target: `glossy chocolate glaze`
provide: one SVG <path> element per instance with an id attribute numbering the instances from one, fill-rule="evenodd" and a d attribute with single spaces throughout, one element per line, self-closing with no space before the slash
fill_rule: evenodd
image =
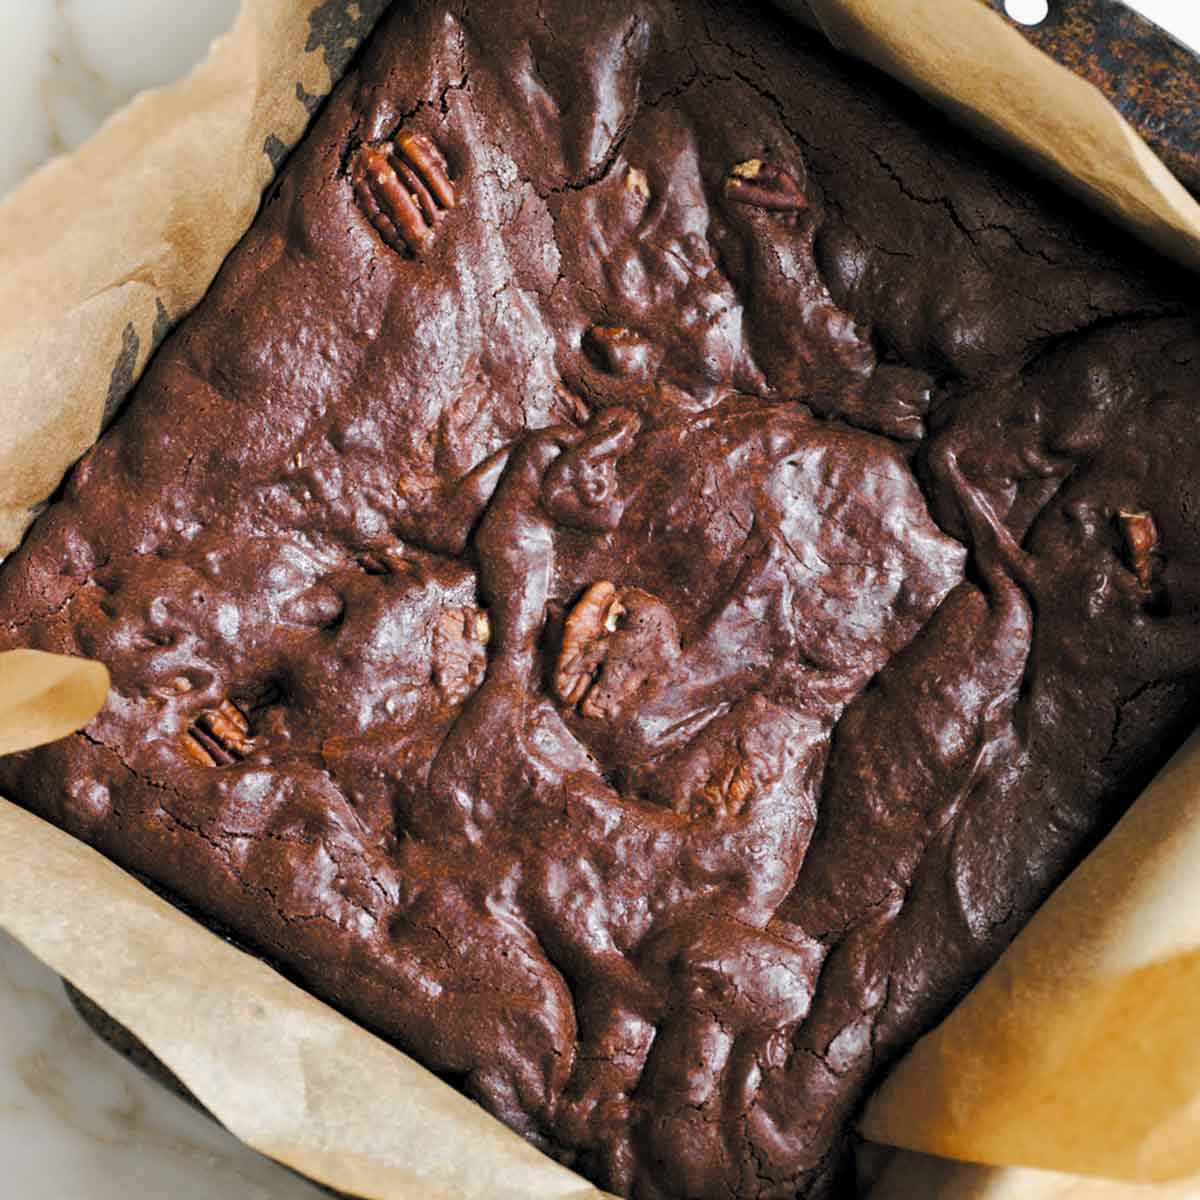
<path id="1" fill-rule="evenodd" d="M 845 1131 L 871 1080 L 964 991 L 1181 740 L 1200 710 L 1200 325 L 1181 280 L 954 132 L 920 104 L 753 6 L 625 0 L 399 5 L 329 104 L 197 313 L 163 347 L 122 418 L 86 458 L 0 577 L 3 642 L 97 656 L 114 672 L 111 703 L 83 735 L 0 764 L 4 790 L 229 926 L 333 1003 L 410 1051 L 539 1145 L 616 1191 L 646 1199 L 848 1195 Z"/>

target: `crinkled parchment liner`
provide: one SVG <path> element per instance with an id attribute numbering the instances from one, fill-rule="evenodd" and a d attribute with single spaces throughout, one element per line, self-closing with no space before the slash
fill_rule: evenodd
<path id="1" fill-rule="evenodd" d="M 917 1044 L 878 1090 L 864 1115 L 863 1132 L 876 1140 L 976 1163 L 1043 1168 L 1039 1172 L 938 1167 L 942 1190 L 924 1195 L 1004 1200 L 1018 1196 L 1049 1200 L 1200 1196 L 1200 732 L 1161 772 L 1116 828 L 1040 909 L 998 962 L 940 1027 Z M 896 1162 L 883 1176 L 879 1197 L 916 1195 L 909 1183 L 926 1176 L 921 1164 Z M 1111 1184 L 1062 1177 L 1063 1171 L 1105 1177 Z"/>
<path id="2" fill-rule="evenodd" d="M 193 307 L 255 212 L 264 185 L 384 5 L 384 0 L 247 0 L 236 26 L 185 81 L 139 97 L 78 152 L 43 167 L 0 206 L 0 376 L 6 380 L 0 435 L 0 553 L 16 544 L 35 511 L 115 410 L 168 328 Z M 0 800 L 0 925 L 127 1027 L 234 1133 L 263 1152 L 347 1193 L 379 1199 L 600 1197 L 600 1192 L 546 1158 L 410 1060 L 182 915 L 90 849 L 13 805 Z M 900 1067 L 868 1114 L 867 1130 L 885 1141 L 975 1159 L 1152 1180 L 1195 1172 L 1200 1132 L 1200 1056 L 1182 1023 L 1196 992 L 1200 921 L 1184 919 L 1200 849 L 1200 752 L 1195 741 L 1052 902 L 964 1006 Z M 988 9 L 954 0 L 810 0 L 812 10 L 835 43 L 880 65 L 1032 160 L 1176 260 L 1200 267 L 1200 209 L 1096 91 L 1032 48 Z M 0 655 L 0 750 L 58 735 L 84 722 L 100 701 L 104 678 L 87 668 Z M 872 1198 L 1107 1200 L 1116 1186 L 1023 1170 L 970 1167 L 899 1153 L 878 1174 Z M 1170 1090 L 1148 1072 L 1168 1070 Z M 1163 1197 L 1191 1194 L 1173 1184 Z"/>

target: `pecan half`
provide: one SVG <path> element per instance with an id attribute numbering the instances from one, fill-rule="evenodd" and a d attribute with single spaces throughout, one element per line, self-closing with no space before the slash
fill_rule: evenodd
<path id="1" fill-rule="evenodd" d="M 634 587 L 618 590 L 610 581 L 599 581 L 587 589 L 567 617 L 553 682 L 555 695 L 564 703 L 577 708 L 581 716 L 593 720 L 620 721 L 660 682 L 672 676 L 681 651 L 678 627 L 667 605 L 653 595 Z"/>
<path id="2" fill-rule="evenodd" d="M 460 704 L 482 683 L 486 668 L 486 648 L 491 636 L 490 620 L 486 612 L 472 608 L 457 608 L 443 610 L 434 629 L 432 648 L 433 667 L 432 672 L 433 682 L 447 703 Z"/>
<path id="3" fill-rule="evenodd" d="M 592 584 L 584 593 L 568 616 L 564 629 L 562 645 L 556 665 L 554 684 L 555 693 L 563 703 L 574 706 L 583 702 L 606 656 L 608 635 L 616 630 L 625 610 L 618 597 L 615 585 L 611 581 L 603 580 Z"/>
<path id="4" fill-rule="evenodd" d="M 359 147 L 352 158 L 349 172 L 357 203 L 387 245 L 395 251 L 419 256 L 427 252 L 445 212 L 455 207 L 457 199 L 446 161 L 432 140 L 420 133 L 402 133 L 392 142 L 379 145 L 365 144 Z"/>
<path id="5" fill-rule="evenodd" d="M 798 213 L 807 207 L 807 199 L 795 178 L 780 166 L 754 158 L 735 165 L 726 180 L 726 192 L 733 201 L 766 210 L 783 213 Z"/>
<path id="6" fill-rule="evenodd" d="M 206 766 L 228 765 L 242 759 L 254 749 L 248 719 L 236 705 L 226 698 L 217 708 L 201 713 L 182 739 L 184 751 L 199 764 Z"/>
<path id="7" fill-rule="evenodd" d="M 1153 589 L 1158 545 L 1158 532 L 1153 516 L 1148 512 L 1121 509 L 1118 513 L 1118 520 L 1123 540 L 1126 559 L 1140 586 L 1147 591 Z"/>

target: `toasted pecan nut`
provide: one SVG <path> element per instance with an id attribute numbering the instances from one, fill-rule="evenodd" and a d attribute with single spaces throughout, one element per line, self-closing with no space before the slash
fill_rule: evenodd
<path id="1" fill-rule="evenodd" d="M 453 183 L 449 175 L 448 164 L 439 149 L 427 136 L 417 133 L 403 133 L 396 139 L 396 147 L 404 157 L 420 174 L 443 210 L 455 208 L 457 198 Z"/>
<path id="2" fill-rule="evenodd" d="M 183 751 L 199 765 L 207 767 L 214 767 L 218 765 L 217 761 L 191 732 L 185 734 L 181 740 Z"/>
<path id="3" fill-rule="evenodd" d="M 206 732 L 230 753 L 240 758 L 251 752 L 253 744 L 249 736 L 249 722 L 239 708 L 226 698 L 216 709 L 203 713 L 197 721 L 197 725 Z"/>
<path id="4" fill-rule="evenodd" d="M 615 631 L 625 610 L 618 597 L 615 585 L 611 581 L 603 580 L 592 584 L 584 593 L 569 614 L 564 628 L 562 646 L 557 660 L 554 681 L 555 694 L 565 704 L 575 706 L 583 702 L 606 656 L 608 635 Z"/>
<path id="5" fill-rule="evenodd" d="M 455 207 L 458 198 L 444 158 L 433 142 L 421 133 L 403 133 L 392 143 L 361 145 L 352 157 L 349 173 L 357 202 L 384 242 L 395 251 L 419 256 L 427 252 L 446 211 Z"/>
<path id="6" fill-rule="evenodd" d="M 1118 512 L 1118 520 L 1123 540 L 1126 559 L 1140 586 L 1147 591 L 1153 589 L 1158 545 L 1158 532 L 1153 516 L 1149 512 L 1123 509 Z"/>
<path id="7" fill-rule="evenodd" d="M 364 147 L 356 157 L 352 170 L 356 199 L 384 242 L 398 253 L 410 252 L 415 255 L 423 253 L 432 241 L 433 232 L 422 215 L 417 201 L 402 182 L 385 153 L 372 147 Z"/>
<path id="8" fill-rule="evenodd" d="M 440 615 L 434 630 L 432 648 L 433 682 L 448 704 L 461 703 L 482 683 L 487 664 L 486 647 L 491 637 L 490 620 L 486 612 L 472 608 L 445 609 Z"/>
<path id="9" fill-rule="evenodd" d="M 643 201 L 648 201 L 651 197 L 651 190 L 648 178 L 644 171 L 635 167 L 629 167 L 625 179 L 625 187 L 627 191 L 637 196 Z"/>
<path id="10" fill-rule="evenodd" d="M 204 766 L 229 765 L 247 756 L 254 748 L 248 719 L 236 705 L 226 698 L 216 708 L 202 712 L 182 739 L 183 750 L 195 761 Z"/>
<path id="11" fill-rule="evenodd" d="M 795 178 L 778 165 L 755 158 L 735 165 L 726 180 L 726 192 L 731 199 L 739 203 L 778 213 L 798 213 L 808 207 L 807 198 Z"/>
<path id="12" fill-rule="evenodd" d="M 715 772 L 701 792 L 701 797 L 708 811 L 727 816 L 739 815 L 753 794 L 755 783 L 751 767 L 745 759 L 739 756 L 722 764 L 721 768 Z"/>
<path id="13" fill-rule="evenodd" d="M 554 679 L 554 692 L 562 702 L 577 708 L 580 715 L 591 720 L 621 721 L 652 692 L 656 684 L 672 676 L 681 651 L 678 627 L 666 603 L 637 587 L 618 589 L 606 579 L 588 588 L 567 616 Z"/>

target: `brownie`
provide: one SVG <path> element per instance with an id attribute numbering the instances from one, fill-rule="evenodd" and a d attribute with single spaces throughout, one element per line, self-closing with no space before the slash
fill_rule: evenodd
<path id="1" fill-rule="evenodd" d="M 0 764 L 3 790 L 230 929 L 327 1000 L 411 1053 L 537 1145 L 614 1191 L 646 1200 L 853 1195 L 848 1130 L 871 1082 L 962 994 L 1184 738 L 1200 711 L 1200 313 L 1182 277 L 954 130 L 932 110 L 763 7 L 686 0 L 431 2 L 395 4 L 197 309 L 158 353 L 131 402 L 0 574 L 1 642 L 87 655 L 108 663 L 115 683 L 106 710 L 80 735 Z"/>

